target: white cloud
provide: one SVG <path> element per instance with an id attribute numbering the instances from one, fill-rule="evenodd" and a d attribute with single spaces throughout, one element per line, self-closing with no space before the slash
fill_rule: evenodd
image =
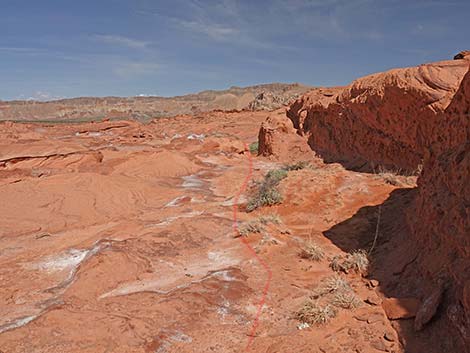
<path id="1" fill-rule="evenodd" d="M 58 96 L 54 95 L 49 92 L 41 91 L 37 91 L 32 94 L 33 95 L 28 96 L 23 94 L 17 97 L 17 99 L 23 100 L 34 101 L 49 101 L 62 99 L 65 97 L 61 96 Z"/>
<path id="2" fill-rule="evenodd" d="M 122 46 L 137 49 L 144 49 L 150 45 L 151 43 L 147 41 L 145 41 L 129 38 L 124 36 L 114 35 L 95 35 L 94 38 L 99 41 L 106 44 Z"/>

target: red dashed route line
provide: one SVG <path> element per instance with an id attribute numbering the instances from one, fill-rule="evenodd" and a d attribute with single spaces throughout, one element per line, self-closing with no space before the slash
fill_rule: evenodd
<path id="1" fill-rule="evenodd" d="M 272 270 L 267 264 L 256 252 L 252 246 L 251 246 L 246 238 L 240 236 L 238 226 L 238 202 L 242 193 L 246 191 L 248 184 L 252 177 L 253 171 L 253 165 L 252 156 L 246 143 L 245 144 L 245 151 L 248 151 L 249 170 L 239 191 L 234 198 L 233 209 L 233 230 L 236 237 L 238 237 L 250 253 L 265 270 L 267 275 L 267 277 L 258 306 L 256 314 L 249 335 L 249 339 L 245 348 L 245 352 L 249 351 L 254 340 L 259 323 L 259 319 L 268 293 L 272 278 Z"/>

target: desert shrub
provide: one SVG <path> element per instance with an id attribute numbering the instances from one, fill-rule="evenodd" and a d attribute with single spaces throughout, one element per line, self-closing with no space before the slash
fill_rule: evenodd
<path id="1" fill-rule="evenodd" d="M 347 292 L 352 290 L 348 282 L 340 276 L 335 274 L 335 275 L 327 277 L 322 280 L 317 288 L 313 291 L 313 295 L 316 297 L 322 296 L 328 294 L 340 292 Z"/>
<path id="2" fill-rule="evenodd" d="M 270 206 L 278 204 L 282 202 L 282 196 L 277 189 L 263 189 L 258 192 L 253 198 L 251 198 L 247 205 L 247 211 L 250 212 L 260 207 L 265 206 Z"/>
<path id="3" fill-rule="evenodd" d="M 282 179 L 286 178 L 288 174 L 287 170 L 281 168 L 281 169 L 272 170 L 267 173 L 265 179 L 265 183 L 277 185 Z"/>
<path id="4" fill-rule="evenodd" d="M 422 165 L 418 165 L 417 169 L 413 173 L 408 173 L 401 170 L 389 170 L 383 167 L 379 167 L 376 172 L 377 178 L 379 178 L 388 184 L 399 187 L 406 186 L 412 186 L 416 184 L 416 176 L 419 176 L 422 170 Z"/>
<path id="5" fill-rule="evenodd" d="M 264 225 L 270 224 L 275 224 L 277 225 L 282 223 L 280 216 L 276 214 L 270 214 L 268 215 L 263 215 L 258 218 L 259 222 Z"/>
<path id="6" fill-rule="evenodd" d="M 342 264 L 343 257 L 339 255 L 335 255 L 330 261 L 330 267 L 333 271 L 338 272 L 344 271 Z"/>
<path id="7" fill-rule="evenodd" d="M 338 291 L 334 296 L 332 303 L 334 306 L 345 309 L 354 309 L 360 306 L 361 306 L 362 302 L 351 289 L 348 291 L 344 290 L 342 291 Z"/>
<path id="8" fill-rule="evenodd" d="M 264 231 L 265 229 L 263 225 L 260 222 L 256 221 L 250 221 L 242 224 L 239 228 L 238 233 L 243 236 L 245 236 L 252 233 L 260 233 Z"/>
<path id="9" fill-rule="evenodd" d="M 258 153 L 259 149 L 259 142 L 258 141 L 251 143 L 249 146 L 249 151 L 254 154 L 257 153 Z"/>
<path id="10" fill-rule="evenodd" d="M 283 199 L 280 193 L 277 188 L 278 185 L 281 180 L 287 177 L 287 171 L 280 169 L 272 170 L 267 173 L 261 183 L 258 183 L 258 190 L 254 196 L 250 199 L 247 205 L 247 211 L 250 212 L 260 207 L 265 206 L 270 206 L 275 205 L 281 203 Z"/>
<path id="11" fill-rule="evenodd" d="M 310 260 L 315 261 L 320 261 L 324 258 L 324 254 L 325 255 L 323 250 L 319 245 L 312 241 L 308 241 L 304 248 L 300 251 L 300 254 L 299 254 L 301 258 Z"/>
<path id="12" fill-rule="evenodd" d="M 307 168 L 308 168 L 311 166 L 309 162 L 304 161 L 300 161 L 298 162 L 286 165 L 283 168 L 284 170 L 289 171 L 301 170 Z"/>
<path id="13" fill-rule="evenodd" d="M 366 251 L 362 250 L 356 250 L 348 254 L 344 257 L 340 256 L 334 256 L 330 262 L 330 266 L 334 271 L 339 272 L 343 272 L 347 273 L 351 270 L 357 273 L 363 274 L 367 273 L 368 268 L 369 264 L 369 260 Z"/>
<path id="14" fill-rule="evenodd" d="M 369 260 L 366 251 L 362 250 L 356 250 L 346 256 L 345 264 L 346 268 L 350 269 L 356 272 L 356 273 L 360 273 L 363 274 L 367 272 L 369 264 Z"/>
<path id="15" fill-rule="evenodd" d="M 309 325 L 314 324 L 323 324 L 328 322 L 332 318 L 336 316 L 337 312 L 334 306 L 327 304 L 323 305 L 317 301 L 310 301 L 306 301 L 302 307 L 295 315 L 298 320 Z"/>

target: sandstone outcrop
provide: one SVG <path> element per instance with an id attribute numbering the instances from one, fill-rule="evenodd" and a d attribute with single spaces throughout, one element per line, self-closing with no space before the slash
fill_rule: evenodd
<path id="1" fill-rule="evenodd" d="M 285 118 L 285 113 L 282 109 L 282 111 L 273 112 L 261 125 L 258 138 L 259 144 L 258 154 L 266 157 L 271 156 L 282 159 L 289 158 L 292 160 L 305 158 L 306 154 L 312 154 L 311 150 L 302 138 L 296 134 L 291 122 Z"/>
<path id="2" fill-rule="evenodd" d="M 440 118 L 439 114 L 447 107 L 458 88 L 463 77 L 468 69 L 468 62 L 464 60 L 440 62 L 402 69 L 397 69 L 360 78 L 344 89 L 331 90 L 327 96 L 320 97 L 320 90 L 309 92 L 290 106 L 287 114 L 301 134 L 305 135 L 310 146 L 327 161 L 339 161 L 351 168 L 373 170 L 378 166 L 393 169 L 412 171 L 416 169 L 423 159 L 430 144 L 440 138 L 440 132 L 436 128 Z"/>
<path id="3" fill-rule="evenodd" d="M 470 52 L 469 50 L 465 50 L 460 52 L 454 56 L 454 60 L 458 60 L 465 59 L 469 57 L 470 57 Z"/>
<path id="4" fill-rule="evenodd" d="M 447 299 L 448 317 L 470 346 L 470 294 L 468 290 L 470 286 L 470 113 L 470 71 L 465 77 L 451 104 L 440 117 L 440 123 L 437 128 L 440 137 L 431 148 L 429 157 L 425 162 L 422 174 L 418 180 L 419 193 L 417 199 L 414 212 L 410 218 L 410 223 L 416 240 L 422 250 L 420 262 L 428 277 L 435 280 L 440 278 L 449 284 Z"/>

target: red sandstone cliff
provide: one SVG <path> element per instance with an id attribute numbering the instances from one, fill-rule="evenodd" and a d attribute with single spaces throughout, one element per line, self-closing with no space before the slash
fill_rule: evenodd
<path id="1" fill-rule="evenodd" d="M 441 281 L 444 285 L 448 286 L 448 294 L 446 312 L 447 317 L 470 347 L 470 71 L 463 80 L 459 90 L 445 112 L 440 115 L 440 120 L 435 131 L 439 137 L 430 150 L 429 156 L 425 161 L 423 172 L 418 181 L 419 192 L 415 206 L 415 212 L 409 217 L 415 239 L 422 250 L 420 254 L 420 262 L 427 276 L 435 282 Z"/>
<path id="2" fill-rule="evenodd" d="M 307 137 L 309 145 L 327 161 L 340 161 L 352 168 L 372 169 L 377 165 L 411 171 L 416 169 L 423 159 L 426 149 L 432 141 L 439 140 L 439 133 L 436 127 L 439 120 L 438 113 L 443 111 L 450 102 L 468 68 L 466 60 L 456 60 L 426 64 L 416 67 L 392 70 L 360 78 L 344 89 L 331 89 L 324 95 L 325 89 L 308 93 L 291 105 L 287 114 L 299 132 Z"/>

